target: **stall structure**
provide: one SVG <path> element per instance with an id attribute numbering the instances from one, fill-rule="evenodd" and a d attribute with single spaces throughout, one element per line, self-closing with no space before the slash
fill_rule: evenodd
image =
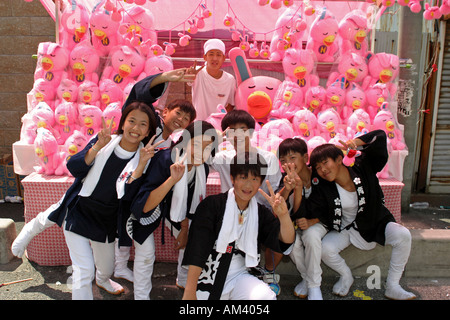
<path id="1" fill-rule="evenodd" d="M 132 85 L 140 79 L 161 69 L 155 59 L 165 58 L 169 69 L 190 66 L 195 60 L 202 61 L 204 42 L 210 38 L 220 38 L 225 42 L 227 51 L 239 47 L 249 70 L 250 78 L 259 76 L 279 79 L 279 85 L 270 92 L 271 100 L 264 115 L 252 113 L 246 96 L 237 106 L 250 112 L 262 129 L 254 135 L 252 142 L 256 147 L 275 152 L 282 139 L 295 136 L 307 140 L 310 151 L 319 144 L 349 139 L 374 129 L 386 130 L 390 155 L 388 165 L 379 175 L 387 206 L 394 215 L 397 221 L 401 222 L 401 196 L 403 185 L 403 167 L 409 146 L 404 141 L 404 127 L 397 120 L 399 70 L 408 65 L 404 58 L 388 52 L 375 52 L 376 26 L 383 14 L 395 15 L 398 10 L 418 11 L 416 7 L 408 6 L 403 2 L 327 1 L 249 1 L 227 0 L 178 1 L 166 0 L 124 2 L 116 0 L 91 1 L 87 0 L 58 1 L 40 0 L 55 21 L 57 39 L 55 43 L 40 43 L 38 50 L 38 61 L 35 74 L 35 85 L 28 95 L 28 112 L 22 120 L 21 140 L 13 144 L 15 173 L 28 176 L 23 179 L 26 222 L 61 198 L 74 180 L 63 169 L 69 146 L 69 135 L 75 127 L 84 134 L 95 132 L 82 115 L 88 107 L 107 118 L 111 108 L 119 109 Z M 30 260 L 47 265 L 70 264 L 61 229 L 55 226 L 45 231 L 33 240 L 27 250 Z M 157 261 L 176 261 L 177 253 L 172 250 L 173 238 L 169 228 L 162 242 L 160 228 L 156 232 Z M 46 153 L 46 147 L 37 154 L 39 126 L 45 128 L 58 144 L 56 155 Z M 139 56 L 142 63 L 123 73 L 114 62 L 115 55 Z M 208 179 L 208 194 L 220 193 L 220 179 L 214 171 Z M 239 77 L 232 60 L 228 58 L 223 68 Z M 439 12 L 420 8 L 421 13 L 434 20 Z M 216 125 L 223 113 L 212 114 L 208 121 Z M 58 170 L 49 167 L 49 159 L 59 158 Z M 157 110 L 161 110 L 169 96 L 155 104 Z"/>

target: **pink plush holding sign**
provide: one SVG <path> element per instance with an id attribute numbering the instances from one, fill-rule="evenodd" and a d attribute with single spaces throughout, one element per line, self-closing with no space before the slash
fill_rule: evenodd
<path id="1" fill-rule="evenodd" d="M 266 123 L 273 107 L 273 103 L 277 90 L 281 83 L 280 79 L 264 76 L 257 76 L 253 77 L 249 67 L 245 56 L 245 52 L 238 48 L 234 48 L 229 51 L 229 55 L 238 85 L 235 97 L 236 109 L 246 110 L 254 117 L 257 122 L 262 123 Z"/>

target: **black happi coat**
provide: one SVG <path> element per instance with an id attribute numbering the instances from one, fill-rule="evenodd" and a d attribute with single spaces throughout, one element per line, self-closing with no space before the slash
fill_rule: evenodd
<path id="1" fill-rule="evenodd" d="M 385 245 L 385 228 L 388 222 L 395 222 L 395 218 L 385 206 L 384 196 L 377 177 L 376 173 L 382 170 L 386 164 L 388 159 L 386 133 L 381 130 L 377 130 L 358 137 L 367 144 L 361 149 L 361 155 L 357 157 L 353 166 L 347 167 L 355 185 L 358 198 L 358 211 L 353 226 L 367 242 L 376 242 L 382 245 Z M 317 172 L 313 172 L 312 179 L 312 193 L 307 202 L 307 209 L 312 216 L 318 217 L 323 224 L 330 230 L 342 231 L 343 226 L 341 226 L 342 216 L 342 211 L 341 202 L 336 184 L 335 182 L 329 182 L 319 177 Z"/>
<path id="2" fill-rule="evenodd" d="M 233 254 L 237 254 L 234 248 L 235 243 L 230 243 L 226 253 L 222 254 L 215 250 L 216 242 L 221 229 L 228 196 L 228 192 L 218 194 L 206 197 L 198 206 L 189 230 L 188 242 L 184 254 L 183 265 L 195 265 L 203 269 L 198 282 L 198 291 L 205 291 L 210 293 L 209 300 L 216 300 L 220 299 L 227 275 Z M 275 251 L 281 253 L 287 250 L 291 244 L 285 244 L 279 240 L 280 227 L 280 223 L 277 217 L 264 205 L 258 204 L 258 243 Z"/>

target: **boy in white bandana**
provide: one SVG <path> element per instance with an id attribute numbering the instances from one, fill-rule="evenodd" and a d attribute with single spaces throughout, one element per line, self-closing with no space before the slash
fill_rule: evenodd
<path id="1" fill-rule="evenodd" d="M 260 189 L 261 184 L 265 176 L 264 172 L 267 168 L 259 154 L 247 152 L 236 156 L 230 166 L 233 188 L 227 192 L 205 198 L 198 206 L 190 229 L 188 243 L 186 247 L 183 264 L 189 266 L 188 277 L 183 299 L 210 299 L 251 300 L 255 299 L 268 300 L 276 300 L 276 295 L 267 284 L 248 273 L 247 269 L 256 266 L 259 260 L 258 247 L 260 243 L 276 251 L 288 254 L 295 237 L 295 232 L 288 213 L 285 200 L 279 193 L 275 194 L 268 183 L 270 196 Z M 272 207 L 273 212 L 256 201 L 254 197 L 258 191 L 265 197 Z"/>

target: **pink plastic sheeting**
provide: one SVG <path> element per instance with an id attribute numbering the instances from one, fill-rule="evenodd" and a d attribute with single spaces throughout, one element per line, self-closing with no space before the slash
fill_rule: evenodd
<path id="1" fill-rule="evenodd" d="M 147 1 L 144 7 L 150 9 L 155 18 L 155 28 L 161 36 L 168 35 L 169 30 L 178 40 L 177 33 L 186 31 L 189 27 L 188 19 L 196 19 L 195 14 L 200 15 L 200 5 L 203 4 L 213 13 L 210 18 L 205 19 L 205 28 L 200 30 L 202 37 L 211 37 L 226 38 L 230 37 L 229 28 L 224 26 L 223 21 L 226 14 L 230 14 L 233 18 L 237 17 L 236 22 L 239 30 L 245 29 L 250 34 L 256 34 L 256 39 L 270 41 L 278 18 L 286 9 L 285 5 L 278 9 L 272 9 L 269 5 L 263 6 L 258 5 L 257 0 L 156 0 L 156 2 Z M 365 11 L 371 5 L 364 1 L 339 1 L 329 0 L 327 1 L 309 1 L 316 9 L 325 6 L 335 15 L 339 22 L 347 12 L 357 9 Z M 40 0 L 42 4 L 46 9 L 51 17 L 55 20 L 55 5 L 53 0 Z M 100 1 L 96 0 L 75 0 L 79 3 L 83 3 L 89 11 Z M 122 6 L 125 10 L 132 5 L 125 3 L 122 1 L 110 0 L 120 6 Z M 308 24 L 310 26 L 315 16 L 305 17 Z M 64 6 L 71 3 L 71 0 L 61 0 Z M 296 9 L 303 3 L 296 0 L 294 6 Z M 194 35 L 193 38 L 199 37 L 200 35 Z"/>

